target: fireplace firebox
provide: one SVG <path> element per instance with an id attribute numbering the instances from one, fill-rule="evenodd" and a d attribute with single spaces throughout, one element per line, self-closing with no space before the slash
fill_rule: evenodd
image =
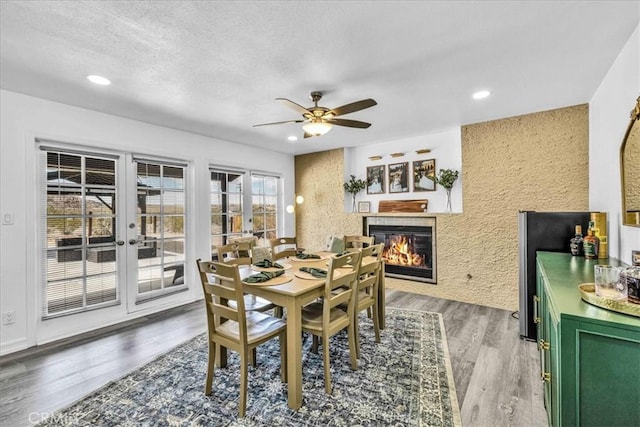
<path id="1" fill-rule="evenodd" d="M 383 260 L 385 264 L 385 272 L 386 276 L 436 283 L 435 230 L 435 220 L 430 217 L 432 224 L 424 225 L 368 224 L 368 235 L 374 237 L 374 244 L 384 243 Z"/>

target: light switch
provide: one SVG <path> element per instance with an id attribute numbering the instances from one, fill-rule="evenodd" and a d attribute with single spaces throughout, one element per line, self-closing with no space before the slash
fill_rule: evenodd
<path id="1" fill-rule="evenodd" d="M 14 221 L 14 218 L 12 213 L 4 213 L 3 215 L 3 219 L 2 221 L 3 225 L 13 225 Z"/>

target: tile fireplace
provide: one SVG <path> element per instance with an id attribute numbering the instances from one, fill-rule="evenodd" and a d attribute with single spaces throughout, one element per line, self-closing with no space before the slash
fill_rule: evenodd
<path id="1" fill-rule="evenodd" d="M 432 283 L 436 283 L 436 252 L 435 217 L 380 216 L 365 217 L 365 230 L 368 235 L 374 237 L 375 244 L 384 243 L 383 259 L 385 263 L 385 274 L 389 276 Z"/>

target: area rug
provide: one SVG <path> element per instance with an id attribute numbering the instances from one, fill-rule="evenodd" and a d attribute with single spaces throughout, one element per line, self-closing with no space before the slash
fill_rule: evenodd
<path id="1" fill-rule="evenodd" d="M 358 371 L 351 371 L 346 332 L 335 335 L 330 341 L 333 394 L 325 394 L 321 348 L 317 355 L 310 351 L 311 339 L 306 336 L 303 345 L 303 405 L 297 412 L 287 408 L 287 386 L 280 381 L 279 343 L 275 340 L 258 347 L 258 367 L 249 369 L 249 386 L 246 417 L 238 418 L 239 384 L 239 356 L 230 352 L 227 368 L 216 369 L 212 397 L 203 393 L 208 354 L 206 335 L 200 335 L 121 379 L 112 382 L 80 401 L 54 414 L 39 425 L 46 426 L 304 426 L 457 426 L 461 423 L 441 314 L 386 308 L 386 327 L 381 334 L 381 343 L 375 344 L 372 322 L 361 313 L 361 354 Z"/>

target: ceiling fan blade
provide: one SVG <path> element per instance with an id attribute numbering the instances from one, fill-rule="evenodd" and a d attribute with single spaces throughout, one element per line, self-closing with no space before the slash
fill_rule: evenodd
<path id="1" fill-rule="evenodd" d="M 310 114 L 309 110 L 308 110 L 304 107 L 288 99 L 284 98 L 276 98 L 276 100 L 293 109 L 301 114 L 305 115 L 306 114 Z"/>
<path id="2" fill-rule="evenodd" d="M 371 123 L 364 122 L 360 121 L 344 119 L 331 119 L 325 121 L 327 122 L 334 125 L 365 129 L 370 127 Z"/>
<path id="3" fill-rule="evenodd" d="M 376 101 L 372 99 L 366 99 L 344 105 L 330 110 L 330 113 L 333 113 L 334 116 L 338 116 L 347 114 L 362 110 L 377 105 Z"/>
<path id="4" fill-rule="evenodd" d="M 298 120 L 292 120 L 276 122 L 259 124 L 253 125 L 252 127 L 266 126 L 270 125 L 274 125 L 292 123 L 301 123 L 305 121 L 305 120 L 300 119 Z"/>

